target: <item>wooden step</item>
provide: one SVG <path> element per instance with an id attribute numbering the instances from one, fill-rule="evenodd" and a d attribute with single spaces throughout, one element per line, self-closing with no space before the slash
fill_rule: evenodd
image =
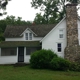
<path id="1" fill-rule="evenodd" d="M 27 63 L 22 63 L 20 62 L 13 65 L 16 67 L 18 67 L 30 65 Z"/>

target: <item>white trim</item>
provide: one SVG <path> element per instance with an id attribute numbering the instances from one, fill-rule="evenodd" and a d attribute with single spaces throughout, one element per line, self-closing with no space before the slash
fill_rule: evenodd
<path id="1" fill-rule="evenodd" d="M 24 64 L 26 61 L 26 47 L 24 47 Z"/>
<path id="2" fill-rule="evenodd" d="M 18 61 L 18 46 L 17 48 L 17 63 Z"/>
<path id="3" fill-rule="evenodd" d="M 19 36 L 23 36 L 21 35 L 25 33 L 25 31 L 28 30 L 36 36 L 38 35 L 34 33 L 30 28 L 26 28 L 26 30 L 25 29 L 24 32 Z"/>
<path id="4" fill-rule="evenodd" d="M 64 21 L 66 17 L 65 17 L 53 28 L 43 39 L 39 42 L 41 42 L 52 32 Z"/>
<path id="5" fill-rule="evenodd" d="M 1 47 L 0 49 L 0 57 L 1 55 Z"/>

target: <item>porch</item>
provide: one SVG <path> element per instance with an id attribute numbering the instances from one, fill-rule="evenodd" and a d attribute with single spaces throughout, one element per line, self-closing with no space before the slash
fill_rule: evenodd
<path id="1" fill-rule="evenodd" d="M 0 64 L 14 64 L 20 62 L 25 63 L 29 63 L 31 53 L 35 51 L 42 49 L 41 48 L 40 42 L 36 41 L 31 42 L 30 40 L 29 42 L 23 41 L 13 41 L 15 42 L 11 41 L 4 41 L 6 42 L 1 42 L 0 45 Z"/>

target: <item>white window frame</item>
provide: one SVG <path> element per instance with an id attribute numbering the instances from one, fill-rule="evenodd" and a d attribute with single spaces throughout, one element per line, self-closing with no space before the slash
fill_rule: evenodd
<path id="1" fill-rule="evenodd" d="M 64 33 L 62 28 L 61 30 L 60 28 L 59 33 L 59 39 L 63 39 L 64 38 L 64 34 L 62 33 Z"/>
<path id="2" fill-rule="evenodd" d="M 29 40 L 32 40 L 32 33 L 29 33 Z"/>
<path id="3" fill-rule="evenodd" d="M 58 43 L 57 44 L 57 52 L 62 52 L 62 43 Z M 58 45 L 60 44 L 61 46 Z"/>
<path id="4" fill-rule="evenodd" d="M 25 39 L 28 40 L 28 33 L 25 33 Z"/>
<path id="5" fill-rule="evenodd" d="M 28 40 L 32 40 L 32 33 L 25 33 L 25 39 Z"/>

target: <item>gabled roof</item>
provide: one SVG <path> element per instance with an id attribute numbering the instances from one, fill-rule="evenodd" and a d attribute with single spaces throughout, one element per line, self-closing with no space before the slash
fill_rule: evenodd
<path id="1" fill-rule="evenodd" d="M 54 27 L 43 39 L 39 42 L 41 42 L 52 32 L 63 22 L 66 18 L 66 16 Z"/>
<path id="2" fill-rule="evenodd" d="M 44 24 L 40 25 L 33 25 L 19 26 L 7 26 L 4 33 L 4 37 L 10 37 L 8 38 L 15 37 L 20 37 L 21 34 L 28 28 L 29 28 L 39 37 L 43 37 L 48 33 L 54 28 L 56 24 Z"/>
<path id="3" fill-rule="evenodd" d="M 33 32 L 34 36 L 37 36 L 37 34 L 36 34 L 29 28 L 27 28 L 20 36 L 24 34 L 26 30 L 29 30 L 32 34 Z"/>

